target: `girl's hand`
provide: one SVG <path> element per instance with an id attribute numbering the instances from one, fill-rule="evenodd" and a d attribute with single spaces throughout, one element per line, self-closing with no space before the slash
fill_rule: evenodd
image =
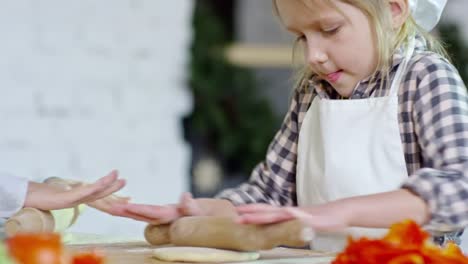
<path id="1" fill-rule="evenodd" d="M 31 207 L 46 210 L 53 210 L 73 207 L 84 203 L 95 204 L 97 207 L 105 201 L 96 202 L 105 197 L 109 196 L 123 188 L 125 185 L 125 180 L 119 179 L 117 171 L 112 171 L 110 174 L 91 184 L 76 184 L 73 188 L 66 190 L 57 186 L 52 185 L 45 183 L 30 182 L 28 186 L 24 207 Z M 105 206 L 101 206 L 102 207 L 105 211 Z"/>
<path id="2" fill-rule="evenodd" d="M 130 203 L 121 205 L 116 205 L 112 210 L 114 211 L 114 215 L 119 216 L 126 217 L 156 225 L 165 224 L 172 222 L 183 216 L 191 216 L 204 215 L 206 214 L 190 193 L 183 193 L 178 204 L 173 204 L 162 206 Z"/>
<path id="3" fill-rule="evenodd" d="M 347 227 L 348 227 L 347 221 L 347 217 L 334 206 L 324 205 L 310 208 L 290 207 L 280 207 L 264 204 L 250 204 L 248 205 L 243 205 L 236 208 L 240 216 L 238 217 L 237 222 L 245 224 L 271 224 L 290 220 L 294 219 L 298 219 L 311 228 L 316 231 L 331 232 L 339 231 Z"/>
<path id="4" fill-rule="evenodd" d="M 191 193 L 183 193 L 181 197 L 178 205 L 178 209 L 180 213 L 184 216 L 201 216 L 206 215 L 210 212 L 206 212 L 208 211 L 202 209 L 202 207 L 199 202 L 196 201 L 193 197 Z"/>

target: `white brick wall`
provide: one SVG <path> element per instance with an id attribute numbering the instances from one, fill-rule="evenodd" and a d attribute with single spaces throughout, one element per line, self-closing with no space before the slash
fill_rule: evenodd
<path id="1" fill-rule="evenodd" d="M 192 1 L 182 0 L 163 1 L 145 0 L 74 0 L 11 1 L 1 0 L 0 15 L 0 170 L 37 180 L 52 176 L 68 177 L 91 181 L 116 168 L 120 170 L 122 177 L 128 179 L 128 185 L 121 194 L 132 196 L 135 202 L 158 203 L 174 202 L 182 191 L 187 190 L 189 156 L 188 147 L 183 141 L 180 117 L 190 110 L 191 101 L 186 84 L 186 65 L 189 54 L 188 47 L 190 40 Z M 142 235 L 143 224 L 132 221 L 110 217 L 89 208 L 72 230 L 89 233 L 114 234 L 117 229 L 121 235 Z"/>

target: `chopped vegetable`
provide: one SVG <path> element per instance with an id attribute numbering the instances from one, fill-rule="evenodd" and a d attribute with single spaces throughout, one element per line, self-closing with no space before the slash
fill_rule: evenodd
<path id="1" fill-rule="evenodd" d="M 52 233 L 41 233 L 39 234 L 18 234 L 6 240 L 7 247 L 12 258 L 19 264 L 63 264 L 63 250 L 60 238 L 60 235 Z"/>
<path id="2" fill-rule="evenodd" d="M 72 260 L 72 264 L 103 264 L 104 262 L 104 256 L 96 252 L 88 252 L 86 253 L 82 253 L 74 255 Z"/>
<path id="3" fill-rule="evenodd" d="M 5 246 L 1 241 L 0 243 L 0 263 L 3 264 L 12 264 L 14 263 L 11 258 Z"/>
<path id="4" fill-rule="evenodd" d="M 404 222 L 393 225 L 387 235 L 382 239 L 375 239 L 361 238 L 356 240 L 350 239 L 347 248 L 335 258 L 332 264 L 433 264 L 437 263 L 450 264 L 468 264 L 468 257 L 464 255 L 457 245 L 449 243 L 445 248 L 441 248 L 428 242 L 429 234 L 421 229 L 415 222 L 409 220 Z"/>

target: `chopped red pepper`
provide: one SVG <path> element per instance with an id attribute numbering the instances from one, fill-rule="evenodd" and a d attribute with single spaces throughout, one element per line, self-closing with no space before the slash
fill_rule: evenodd
<path id="1" fill-rule="evenodd" d="M 415 222 L 409 220 L 392 226 L 388 234 L 382 239 L 375 239 L 361 238 L 356 240 L 350 239 L 347 248 L 335 258 L 332 264 L 442 264 L 468 264 L 468 257 L 464 255 L 457 245 L 449 243 L 445 248 L 438 247 L 428 242 L 429 234 L 421 229 Z"/>
<path id="2" fill-rule="evenodd" d="M 104 256 L 96 252 L 88 252 L 86 253 L 82 253 L 74 255 L 72 259 L 72 264 L 103 264 L 104 262 Z"/>
<path id="3" fill-rule="evenodd" d="M 37 233 L 35 234 L 18 234 L 6 240 L 8 250 L 12 258 L 19 264 L 63 264 L 63 250 L 60 235 L 53 233 Z"/>

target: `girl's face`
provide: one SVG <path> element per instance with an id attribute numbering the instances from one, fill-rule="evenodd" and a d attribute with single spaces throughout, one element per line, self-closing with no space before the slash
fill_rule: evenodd
<path id="1" fill-rule="evenodd" d="M 305 59 L 313 72 L 326 81 L 342 96 L 349 97 L 358 83 L 373 74 L 377 65 L 377 50 L 374 38 L 374 34 L 368 17 L 358 8 L 338 0 L 331 0 L 339 10 L 327 4 L 325 0 L 276 0 L 277 9 L 281 20 L 287 29 L 302 39 L 305 47 Z"/>

